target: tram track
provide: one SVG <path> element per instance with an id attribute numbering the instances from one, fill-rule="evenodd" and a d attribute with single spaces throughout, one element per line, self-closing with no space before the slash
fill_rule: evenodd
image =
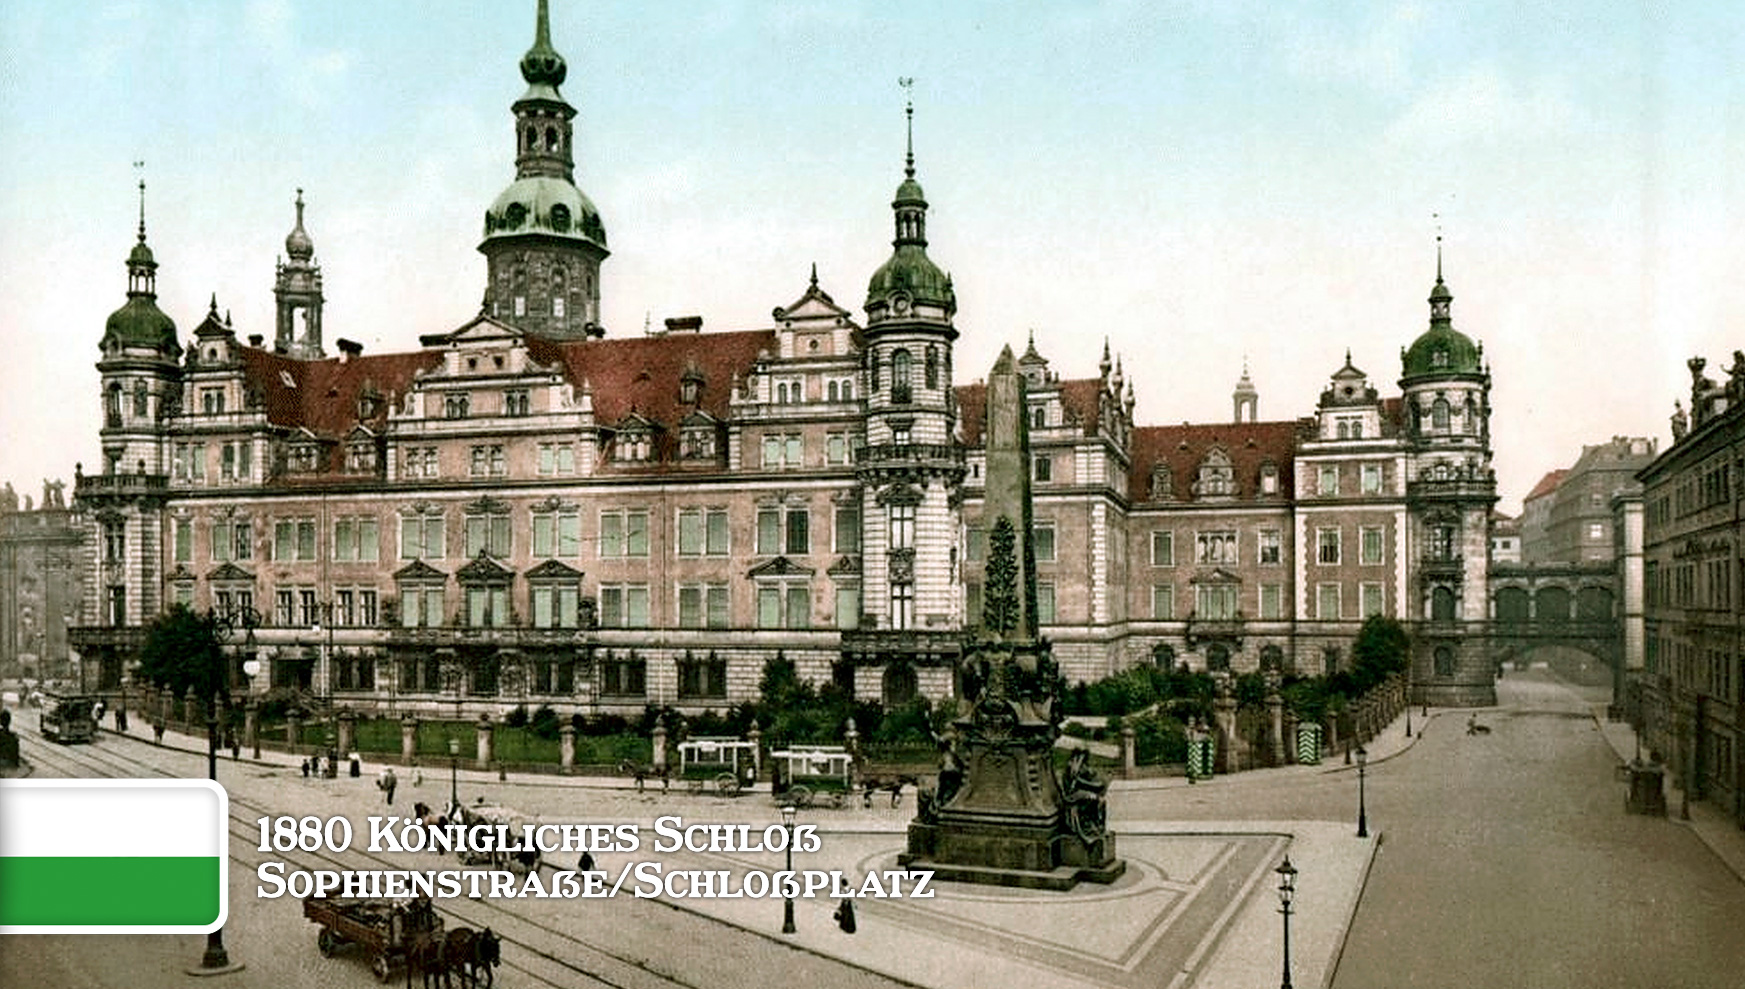
<path id="1" fill-rule="evenodd" d="M 572 976 L 580 976 L 586 984 L 618 989 L 702 989 L 697 984 L 655 968 L 651 960 L 617 952 L 539 920 L 526 917 L 491 899 L 439 901 L 438 912 L 474 928 L 490 927 L 507 943 Z M 360 861 L 368 867 L 403 869 L 406 865 L 358 848 L 339 853 L 298 851 L 247 856 L 238 853 L 238 847 L 256 851 L 259 839 L 258 818 L 277 816 L 278 812 L 231 792 L 228 830 L 231 836 L 229 860 L 254 871 L 263 861 L 280 861 L 301 869 L 357 870 Z M 147 775 L 169 778 L 183 778 L 137 758 L 112 750 L 84 750 L 26 737 L 31 760 L 56 774 L 72 769 L 67 775 L 129 778 Z M 547 986 L 577 985 L 573 978 L 559 980 L 514 961 L 506 953 L 501 964 Z M 557 950 L 537 946 L 528 935 L 529 930 L 558 944 Z M 559 949 L 578 960 L 558 954 Z"/>

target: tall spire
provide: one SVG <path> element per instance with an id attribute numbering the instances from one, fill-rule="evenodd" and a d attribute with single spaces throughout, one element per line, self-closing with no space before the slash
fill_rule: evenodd
<path id="1" fill-rule="evenodd" d="M 1446 325 L 1451 323 L 1451 308 L 1452 294 L 1444 282 L 1443 273 L 1442 234 L 1439 213 L 1433 213 L 1433 218 L 1436 222 L 1436 280 L 1429 298 L 1432 325 Z"/>
<path id="2" fill-rule="evenodd" d="M 307 261 L 313 257 L 314 249 L 312 241 L 304 227 L 304 210 L 303 189 L 298 187 L 295 203 L 296 218 L 293 230 L 286 237 L 286 249 L 288 256 L 297 261 Z"/>
<path id="3" fill-rule="evenodd" d="M 905 177 L 912 179 L 915 174 L 913 144 L 913 111 L 912 90 L 914 81 L 912 77 L 899 77 L 899 86 L 903 88 L 905 92 L 906 140 L 905 171 Z"/>
<path id="4" fill-rule="evenodd" d="M 147 243 L 145 216 L 145 193 L 146 185 L 142 176 L 138 180 L 138 216 L 137 241 L 128 256 L 127 265 L 129 272 L 129 295 L 155 296 L 155 258 Z M 134 165 L 136 172 L 143 174 L 144 161 L 136 161 Z"/>
<path id="5" fill-rule="evenodd" d="M 547 0 L 539 0 L 537 8 L 536 35 L 534 43 L 523 57 L 520 66 L 523 77 L 531 86 L 549 85 L 554 90 L 564 82 L 567 74 L 567 67 L 564 60 L 551 44 Z"/>

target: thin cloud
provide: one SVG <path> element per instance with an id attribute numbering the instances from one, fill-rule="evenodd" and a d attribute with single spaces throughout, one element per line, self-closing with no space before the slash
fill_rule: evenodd
<path id="1" fill-rule="evenodd" d="M 1551 77 L 1544 77 L 1522 87 L 1493 65 L 1479 65 L 1446 84 L 1432 86 L 1389 125 L 1382 136 L 1385 144 L 1393 149 L 1444 149 L 1472 143 L 1495 143 L 1501 141 L 1540 140 L 1565 136 L 1582 128 L 1583 114 Z"/>

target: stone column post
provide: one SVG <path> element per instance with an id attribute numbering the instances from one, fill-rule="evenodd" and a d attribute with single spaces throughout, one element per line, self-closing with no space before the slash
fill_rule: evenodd
<path id="1" fill-rule="evenodd" d="M 404 765 L 416 765 L 417 757 L 417 732 L 420 720 L 413 713 L 406 713 L 401 720 L 401 758 Z"/>
<path id="2" fill-rule="evenodd" d="M 259 707 L 258 700 L 250 695 L 245 706 L 244 737 L 245 743 L 253 749 L 253 759 L 260 760 L 259 715 Z"/>
<path id="3" fill-rule="evenodd" d="M 1220 675 L 1216 682 L 1216 693 L 1214 704 L 1217 732 L 1220 737 L 1219 753 L 1220 771 L 1226 773 L 1236 772 L 1241 764 L 1241 756 L 1244 743 L 1237 735 L 1236 702 L 1228 675 Z"/>
<path id="4" fill-rule="evenodd" d="M 1286 707 L 1283 712 L 1283 729 L 1285 741 L 1285 764 L 1295 764 L 1298 760 L 1297 736 L 1298 728 L 1298 720 L 1294 711 Z"/>
<path id="5" fill-rule="evenodd" d="M 187 727 L 190 733 L 194 733 L 194 728 L 201 721 L 199 709 L 199 702 L 194 690 L 191 686 L 185 693 L 183 699 L 181 719 Z"/>
<path id="6" fill-rule="evenodd" d="M 1136 777 L 1137 773 L 1136 746 L 1136 730 L 1130 725 L 1124 725 L 1121 730 L 1121 752 L 1124 778 L 1131 779 Z"/>
<path id="7" fill-rule="evenodd" d="M 293 754 L 301 743 L 300 718 L 294 714 L 288 714 L 286 724 L 286 737 L 287 747 Z"/>
<path id="8" fill-rule="evenodd" d="M 667 754 L 666 750 L 667 730 L 664 715 L 657 717 L 652 733 L 652 765 L 657 774 L 663 772 L 667 765 Z"/>
<path id="9" fill-rule="evenodd" d="M 758 722 L 754 719 L 747 733 L 747 739 L 753 744 L 753 764 L 758 778 L 762 779 L 762 764 L 763 760 L 762 739 L 762 732 Z"/>
<path id="10" fill-rule="evenodd" d="M 476 730 L 477 738 L 476 765 L 479 770 L 488 770 L 493 757 L 493 727 L 488 714 L 481 714 Z"/>
<path id="11" fill-rule="evenodd" d="M 1272 742 L 1271 747 L 1271 765 L 1277 766 L 1285 764 L 1285 751 L 1287 747 L 1284 731 L 1283 708 L 1283 701 L 1278 689 L 1277 677 L 1269 674 L 1266 704 L 1270 717 L 1269 721 Z"/>
<path id="12" fill-rule="evenodd" d="M 570 774 L 574 771 L 576 730 L 573 723 L 566 721 L 560 725 L 560 771 L 564 774 Z"/>
<path id="13" fill-rule="evenodd" d="M 356 714 L 348 708 L 339 712 L 337 717 L 338 725 L 338 750 L 339 758 L 343 760 L 348 758 L 355 749 L 356 727 Z"/>

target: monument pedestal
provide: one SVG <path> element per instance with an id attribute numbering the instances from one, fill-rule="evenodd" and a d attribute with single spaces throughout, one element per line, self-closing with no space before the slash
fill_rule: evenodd
<path id="1" fill-rule="evenodd" d="M 935 880 L 1061 891 L 1073 889 L 1080 882 L 1111 883 L 1125 872 L 1125 861 L 1116 857 L 1116 836 L 1110 832 L 1088 844 L 1074 835 L 1060 834 L 1056 825 L 1033 827 L 956 820 L 937 824 L 911 823 L 908 830 L 908 852 L 898 856 L 899 864 L 908 869 L 932 871 Z"/>

